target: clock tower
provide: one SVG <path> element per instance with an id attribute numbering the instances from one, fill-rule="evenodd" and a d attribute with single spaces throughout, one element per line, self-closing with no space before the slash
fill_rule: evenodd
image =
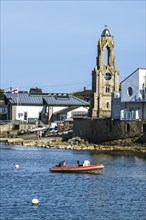
<path id="1" fill-rule="evenodd" d="M 115 63 L 114 46 L 114 42 L 113 35 L 112 37 L 109 30 L 106 25 L 105 28 L 102 33 L 101 38 L 102 39 L 99 39 L 97 47 L 98 51 L 97 52 L 96 65 L 92 72 L 92 90 L 90 107 L 89 112 L 89 116 L 93 118 L 110 118 L 111 116 L 111 96 L 113 92 L 118 91 L 119 91 L 119 73 L 116 68 Z"/>

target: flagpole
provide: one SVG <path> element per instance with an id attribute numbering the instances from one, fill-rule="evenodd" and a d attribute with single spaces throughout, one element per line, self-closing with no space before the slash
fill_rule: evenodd
<path id="1" fill-rule="evenodd" d="M 19 100 L 18 99 L 19 99 L 18 94 L 17 92 L 17 111 L 16 110 L 17 116 L 17 121 L 18 119 L 18 112 L 19 114 L 18 108 L 18 104 Z"/>
<path id="2" fill-rule="evenodd" d="M 16 116 L 15 117 L 17 121 L 18 117 L 18 105 L 19 101 L 18 88 L 13 90 L 12 89 L 11 93 L 17 93 L 16 100 Z"/>

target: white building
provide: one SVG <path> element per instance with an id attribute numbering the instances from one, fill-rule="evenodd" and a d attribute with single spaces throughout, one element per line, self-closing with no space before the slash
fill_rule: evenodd
<path id="1" fill-rule="evenodd" d="M 9 92 L 4 94 L 5 102 L 7 106 L 7 120 L 16 120 L 30 122 L 35 122 L 39 120 L 47 124 L 48 122 L 53 120 L 53 116 L 55 113 L 60 111 L 69 107 L 73 107 L 72 111 L 73 111 L 77 108 L 79 112 L 85 111 L 86 112 L 89 107 L 89 103 L 74 96 L 70 94 L 64 93 L 55 93 L 49 94 L 43 93 L 39 94 L 23 93 L 15 93 L 13 94 Z M 67 118 L 70 117 L 71 112 L 70 111 L 66 111 L 65 115 L 61 115 L 63 116 L 58 119 L 63 121 Z"/>
<path id="2" fill-rule="evenodd" d="M 144 68 L 139 68 L 136 70 L 130 75 L 121 82 L 121 92 L 117 93 L 117 92 L 113 94 L 112 105 L 112 118 L 114 119 L 127 120 L 146 120 L 146 69 Z"/>

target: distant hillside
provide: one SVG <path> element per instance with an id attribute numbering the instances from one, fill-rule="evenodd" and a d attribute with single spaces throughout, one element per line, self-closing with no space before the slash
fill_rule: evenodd
<path id="1" fill-rule="evenodd" d="M 91 90 L 82 90 L 84 91 L 80 91 L 78 92 L 72 93 L 72 95 L 81 99 L 85 101 L 90 102 Z"/>

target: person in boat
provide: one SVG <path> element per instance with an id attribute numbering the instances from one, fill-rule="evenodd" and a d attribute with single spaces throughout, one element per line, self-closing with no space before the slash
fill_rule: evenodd
<path id="1" fill-rule="evenodd" d="M 64 160 L 60 162 L 58 166 L 60 167 L 61 166 L 66 166 L 66 164 L 65 160 Z"/>
<path id="2" fill-rule="evenodd" d="M 81 165 L 78 159 L 77 162 L 78 166 L 82 166 L 82 163 Z"/>

